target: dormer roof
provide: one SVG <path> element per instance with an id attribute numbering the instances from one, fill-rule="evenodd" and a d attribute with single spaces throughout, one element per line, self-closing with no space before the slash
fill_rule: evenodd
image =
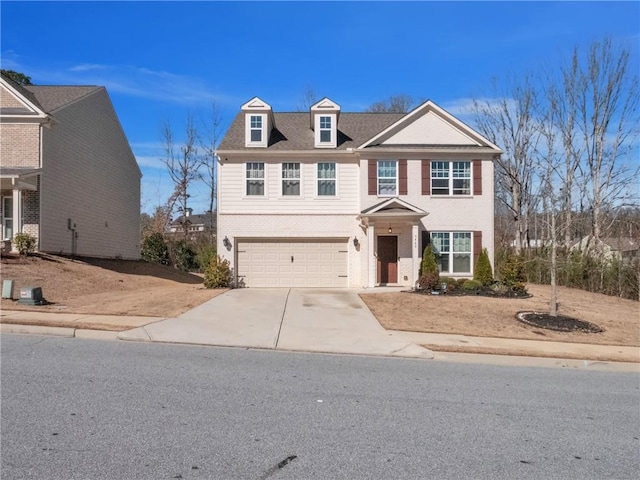
<path id="1" fill-rule="evenodd" d="M 319 114 L 325 113 L 336 114 L 336 122 L 340 112 L 340 106 L 336 103 L 331 100 L 327 97 L 325 97 L 310 107 L 310 126 L 312 130 L 315 128 L 314 115 Z"/>

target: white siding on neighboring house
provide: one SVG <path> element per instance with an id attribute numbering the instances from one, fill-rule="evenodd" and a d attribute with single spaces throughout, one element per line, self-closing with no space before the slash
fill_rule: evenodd
<path id="1" fill-rule="evenodd" d="M 49 129 L 44 129 L 43 150 L 41 210 L 42 230 L 41 251 L 103 257 L 121 257 L 127 259 L 138 259 L 140 254 L 140 172 L 105 90 L 101 89 L 85 98 L 54 112 L 56 123 Z M 76 226 L 77 236 L 76 252 L 72 252 L 72 233 L 68 228 L 68 218 Z"/>

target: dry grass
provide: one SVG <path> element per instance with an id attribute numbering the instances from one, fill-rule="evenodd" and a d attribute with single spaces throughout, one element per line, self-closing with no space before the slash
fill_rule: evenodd
<path id="1" fill-rule="evenodd" d="M 95 259 L 81 259 L 73 260 L 65 257 L 46 255 L 23 257 L 10 255 L 2 257 L 1 279 L 14 279 L 16 296 L 22 286 L 41 286 L 44 298 L 51 304 L 37 307 L 21 305 L 14 301 L 3 299 L 1 305 L 3 309 L 96 314 L 173 317 L 180 314 L 216 296 L 224 291 L 203 288 L 201 276 L 180 271 L 170 267 L 138 261 Z"/>
<path id="2" fill-rule="evenodd" d="M 601 333 L 561 332 L 541 329 L 526 325 L 516 320 L 515 316 L 518 311 L 548 311 L 550 299 L 550 286 L 528 285 L 528 290 L 532 297 L 520 299 L 494 298 L 475 296 L 434 296 L 403 292 L 397 293 L 362 294 L 361 297 L 385 329 L 434 333 L 444 333 L 491 337 L 629 346 L 640 346 L 640 303 L 633 301 L 561 287 L 558 294 L 559 313 L 596 324 L 605 330 Z"/>

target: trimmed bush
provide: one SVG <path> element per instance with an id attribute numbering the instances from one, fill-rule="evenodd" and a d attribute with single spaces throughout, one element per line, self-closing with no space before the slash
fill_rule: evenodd
<path id="1" fill-rule="evenodd" d="M 162 234 L 160 233 L 153 233 L 143 239 L 142 246 L 141 256 L 143 260 L 152 263 L 158 263 L 164 265 L 169 265 L 170 261 L 169 250 Z"/>
<path id="2" fill-rule="evenodd" d="M 435 273 L 439 275 L 439 271 L 437 265 L 435 253 L 433 251 L 431 243 L 424 248 L 423 254 L 420 271 L 421 272 L 421 276 L 427 274 Z"/>
<path id="3" fill-rule="evenodd" d="M 462 286 L 464 290 L 474 291 L 478 291 L 482 288 L 482 284 L 478 281 L 474 280 L 466 280 Z"/>
<path id="4" fill-rule="evenodd" d="M 229 262 L 225 259 L 223 259 L 219 256 L 215 256 L 211 260 L 204 273 L 204 284 L 205 288 L 226 288 L 230 286 L 231 282 L 231 270 L 229 266 Z"/>
<path id="5" fill-rule="evenodd" d="M 473 280 L 480 282 L 484 286 L 490 286 L 494 281 L 493 277 L 493 273 L 487 250 L 486 248 L 483 248 L 480 254 L 477 262 L 475 266 Z"/>
<path id="6" fill-rule="evenodd" d="M 439 273 L 429 272 L 431 273 L 426 273 L 421 276 L 419 280 L 419 289 L 424 290 L 431 291 L 437 289 L 440 283 Z"/>
<path id="7" fill-rule="evenodd" d="M 20 255 L 28 255 L 34 252 L 36 244 L 36 238 L 28 233 L 19 233 L 14 236 L 13 241 Z"/>

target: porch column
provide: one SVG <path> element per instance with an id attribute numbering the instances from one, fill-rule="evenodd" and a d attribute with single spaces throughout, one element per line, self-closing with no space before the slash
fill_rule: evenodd
<path id="1" fill-rule="evenodd" d="M 377 265 L 375 253 L 375 233 L 373 225 L 368 225 L 367 230 L 368 252 L 368 277 L 367 288 L 373 288 L 376 283 L 376 265 Z"/>
<path id="2" fill-rule="evenodd" d="M 14 185 L 12 192 L 12 211 L 13 233 L 14 236 L 19 233 L 22 233 L 22 212 L 21 191 L 18 187 Z M 12 252 L 17 252 L 16 243 L 11 238 L 12 242 Z"/>
<path id="3" fill-rule="evenodd" d="M 419 270 L 420 263 L 421 259 L 419 252 L 419 228 L 417 224 L 413 224 L 412 227 L 412 288 L 415 288 L 418 280 Z"/>

